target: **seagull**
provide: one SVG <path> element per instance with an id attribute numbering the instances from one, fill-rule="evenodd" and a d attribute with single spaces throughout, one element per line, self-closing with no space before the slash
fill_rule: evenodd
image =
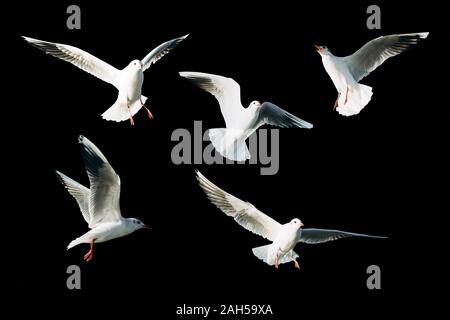
<path id="1" fill-rule="evenodd" d="M 349 237 L 386 238 L 381 236 L 373 236 L 369 235 L 336 230 L 309 228 L 301 228 L 304 226 L 301 220 L 297 218 L 292 219 L 289 223 L 281 224 L 272 218 L 262 212 L 250 203 L 242 200 L 226 192 L 212 183 L 197 170 L 196 171 L 197 179 L 200 186 L 206 194 L 210 201 L 227 215 L 234 218 L 236 222 L 246 229 L 272 242 L 271 244 L 258 247 L 252 249 L 254 255 L 269 265 L 274 265 L 278 270 L 278 265 L 283 263 L 294 262 L 295 268 L 300 269 L 300 266 L 297 260 L 298 256 L 294 249 L 298 242 L 310 244 L 317 244 Z"/>
<path id="2" fill-rule="evenodd" d="M 149 230 L 149 227 L 139 220 L 134 218 L 122 218 L 119 202 L 120 200 L 120 179 L 106 158 L 96 146 L 84 136 L 80 135 L 79 140 L 82 156 L 84 161 L 90 184 L 90 189 L 84 186 L 60 172 L 56 171 L 57 176 L 66 189 L 76 200 L 84 219 L 91 230 L 69 243 L 67 250 L 79 244 L 84 243 L 90 244 L 90 249 L 84 256 L 84 261 L 90 261 L 93 256 L 93 249 L 94 243 L 99 243 L 125 236 L 139 229 L 145 228 Z"/>
<path id="3" fill-rule="evenodd" d="M 321 55 L 323 66 L 330 77 L 338 92 L 334 107 L 338 113 L 345 116 L 349 116 L 357 114 L 368 104 L 371 99 L 372 93 L 372 87 L 358 83 L 359 81 L 368 75 L 389 58 L 397 55 L 417 44 L 428 36 L 428 32 L 423 33 L 399 34 L 379 37 L 370 41 L 350 56 L 342 57 L 334 56 L 326 46 L 319 46 L 315 45 L 316 51 Z"/>
<path id="4" fill-rule="evenodd" d="M 312 124 L 297 117 L 284 110 L 272 103 L 268 102 L 261 103 L 258 101 L 252 101 L 247 109 L 242 106 L 240 94 L 240 85 L 233 79 L 217 75 L 197 72 L 180 72 L 179 74 L 199 87 L 205 90 L 215 96 L 219 103 L 221 111 L 225 121 L 226 128 L 209 129 L 208 133 L 210 140 L 215 148 L 222 156 L 231 160 L 240 161 L 244 161 L 250 158 L 250 154 L 246 144 L 245 140 L 262 125 L 267 124 L 280 127 L 289 127 L 312 128 Z"/>
<path id="5" fill-rule="evenodd" d="M 27 37 L 23 37 L 27 42 L 36 47 L 53 56 L 68 62 L 104 81 L 113 85 L 118 89 L 118 96 L 116 102 L 107 110 L 102 115 L 102 119 L 119 122 L 129 119 L 132 126 L 134 123 L 133 117 L 142 107 L 146 109 L 150 120 L 154 117 L 145 104 L 147 97 L 141 95 L 141 90 L 144 78 L 143 72 L 166 54 L 189 35 L 186 35 L 166 42 L 160 45 L 154 49 L 141 60 L 137 59 L 132 61 L 123 69 L 119 70 L 109 64 L 90 54 L 78 48 L 69 45 L 44 41 Z"/>

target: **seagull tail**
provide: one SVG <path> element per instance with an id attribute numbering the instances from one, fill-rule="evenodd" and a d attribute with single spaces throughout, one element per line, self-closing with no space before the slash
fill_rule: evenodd
<path id="1" fill-rule="evenodd" d="M 236 139 L 236 133 L 229 129 L 223 128 L 215 128 L 208 131 L 209 138 L 212 144 L 217 151 L 224 157 L 231 160 L 236 161 L 245 161 L 246 159 L 250 159 L 250 153 L 244 139 Z"/>
<path id="2" fill-rule="evenodd" d="M 67 250 L 71 249 L 73 247 L 83 242 L 79 239 L 81 238 L 78 238 L 70 242 L 68 246 L 67 245 Z"/>
<path id="3" fill-rule="evenodd" d="M 338 103 L 337 112 L 345 116 L 350 116 L 358 114 L 369 102 L 372 96 L 372 88 L 369 86 L 357 83 L 354 85 L 349 86 L 347 98 L 346 96 L 346 92 L 341 92 L 341 94 Z"/>
<path id="4" fill-rule="evenodd" d="M 271 254 L 270 249 L 271 245 L 269 244 L 270 245 L 259 246 L 261 247 L 256 247 L 252 249 L 254 255 L 261 260 L 270 265 L 275 265 L 276 261 L 275 254 Z M 281 257 L 279 257 L 278 263 L 281 264 L 290 262 L 299 257 L 298 254 L 291 250 L 291 252 L 289 252 Z"/>
<path id="5" fill-rule="evenodd" d="M 258 258 L 266 263 L 268 263 L 268 259 L 267 258 L 270 245 L 263 245 L 265 246 L 256 247 L 252 249 L 253 254 Z"/>
<path id="6" fill-rule="evenodd" d="M 131 119 L 130 118 L 130 112 L 133 117 L 142 107 L 141 101 L 138 99 L 132 104 L 128 108 L 127 104 L 123 102 L 118 98 L 114 104 L 102 114 L 102 118 L 109 121 L 114 121 L 119 122 Z M 144 105 L 148 97 L 141 95 L 141 99 Z"/>

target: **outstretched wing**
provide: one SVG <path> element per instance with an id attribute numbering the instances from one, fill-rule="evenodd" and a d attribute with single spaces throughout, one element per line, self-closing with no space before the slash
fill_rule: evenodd
<path id="1" fill-rule="evenodd" d="M 262 124 L 267 124 L 284 128 L 291 127 L 295 127 L 306 128 L 310 129 L 314 126 L 312 124 L 299 118 L 284 110 L 272 103 L 269 102 L 265 102 L 260 106 L 257 121 L 257 123 Z"/>
<path id="2" fill-rule="evenodd" d="M 143 67 L 142 66 L 143 70 L 144 71 L 161 58 L 171 50 L 177 46 L 180 42 L 190 35 L 188 33 L 187 35 L 177 38 L 168 41 L 160 45 L 154 49 L 148 54 L 143 58 L 141 62 Z"/>
<path id="3" fill-rule="evenodd" d="M 91 215 L 89 226 L 93 227 L 100 222 L 112 221 L 116 221 L 121 218 L 120 209 L 120 179 L 99 149 L 91 142 L 83 136 L 79 136 L 79 141 L 81 148 L 82 155 L 90 182 L 90 186 L 89 211 Z"/>
<path id="4" fill-rule="evenodd" d="M 246 229 L 273 242 L 281 226 L 278 222 L 260 211 L 249 202 L 245 202 L 219 188 L 202 175 L 199 171 L 196 171 L 197 176 L 200 186 L 204 191 L 211 202 L 215 205 L 227 215 L 233 217 L 236 222 Z"/>
<path id="5" fill-rule="evenodd" d="M 297 241 L 310 244 L 314 244 L 327 242 L 349 237 L 356 237 L 377 238 L 388 238 L 380 236 L 375 236 L 364 234 L 354 233 L 336 230 L 309 228 L 304 229 L 299 229 L 297 236 Z"/>
<path id="6" fill-rule="evenodd" d="M 405 51 L 418 44 L 419 42 L 427 37 L 429 33 L 423 33 L 399 34 L 379 37 L 368 42 L 361 48 L 351 55 L 343 58 L 343 60 L 347 65 L 352 75 L 357 82 L 374 70 L 389 58 L 397 55 Z"/>
<path id="7" fill-rule="evenodd" d="M 53 56 L 68 62 L 104 81 L 118 87 L 118 76 L 119 70 L 112 66 L 89 53 L 75 47 L 63 44 L 49 42 L 27 37 L 23 37 L 26 41 L 35 47 Z"/>
<path id="8" fill-rule="evenodd" d="M 63 184 L 66 189 L 76 200 L 79 206 L 81 212 L 85 221 L 89 224 L 91 219 L 89 211 L 89 204 L 90 190 L 84 186 L 72 179 L 60 172 L 56 170 L 56 174 L 61 183 Z"/>
<path id="9" fill-rule="evenodd" d="M 241 101 L 240 85 L 233 79 L 217 75 L 198 72 L 179 72 L 180 75 L 204 90 L 214 95 L 218 102 L 227 127 L 231 127 L 234 122 L 244 109 L 242 106 Z"/>

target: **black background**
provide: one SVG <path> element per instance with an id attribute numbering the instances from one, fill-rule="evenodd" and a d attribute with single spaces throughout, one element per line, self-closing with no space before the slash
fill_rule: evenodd
<path id="1" fill-rule="evenodd" d="M 15 101 L 6 112 L 9 159 L 18 169 L 11 167 L 10 199 L 16 206 L 9 216 L 20 229 L 8 238 L 9 265 L 15 270 L 11 277 L 17 297 L 33 300 L 48 297 L 41 307 L 49 313 L 57 300 L 74 310 L 119 312 L 128 309 L 133 316 L 174 318 L 177 305 L 271 304 L 276 319 L 286 319 L 308 311 L 320 316 L 329 313 L 358 317 L 389 314 L 395 306 L 400 313 L 410 308 L 422 284 L 432 282 L 425 270 L 434 249 L 420 241 L 422 221 L 436 222 L 436 203 L 425 200 L 426 189 L 433 188 L 438 160 L 425 164 L 442 145 L 428 136 L 434 133 L 431 124 L 448 118 L 448 111 L 436 100 L 435 29 L 437 7 L 405 3 L 396 5 L 381 3 L 382 30 L 366 29 L 366 8 L 370 3 L 348 4 L 341 3 L 290 4 L 279 1 L 271 3 L 201 2 L 189 5 L 122 2 L 118 4 L 80 2 L 82 30 L 67 30 L 66 23 L 68 1 L 57 4 L 15 4 L 13 12 L 13 55 L 10 67 L 17 74 L 7 100 Z M 180 127 L 193 131 L 193 120 L 202 120 L 204 129 L 225 126 L 215 98 L 180 78 L 176 72 L 193 70 L 233 77 L 241 86 L 244 106 L 253 100 L 270 101 L 314 124 L 314 130 L 288 129 L 280 130 L 280 170 L 275 176 L 260 176 L 258 165 L 173 165 L 170 159 L 172 130 Z M 88 248 L 85 244 L 66 251 L 68 243 L 88 230 L 73 199 L 53 176 L 56 168 L 83 184 L 88 184 L 77 141 L 78 134 L 84 134 L 100 148 L 122 179 L 121 207 L 124 217 L 137 217 L 152 227 L 152 231 L 139 231 L 127 237 L 97 245 L 93 260 L 86 264 L 81 258 Z M 208 201 L 193 177 L 196 168 L 214 183 L 283 223 L 297 216 L 308 227 L 329 228 L 389 236 L 389 240 L 347 239 L 320 245 L 297 245 L 302 271 L 295 270 L 292 264 L 282 265 L 278 271 L 255 258 L 250 248 L 265 244 L 265 240 L 241 228 Z M 191 35 L 145 73 L 143 89 L 156 120 L 149 120 L 142 110 L 135 118 L 136 125 L 103 121 L 100 116 L 116 100 L 116 89 L 61 60 L 46 55 L 20 39 L 21 35 L 78 46 L 120 69 L 133 59 L 142 58 L 156 45 L 187 33 Z M 350 55 L 367 41 L 383 34 L 431 31 L 431 35 L 421 45 L 387 62 L 361 82 L 374 87 L 371 103 L 357 116 L 346 118 L 331 110 L 337 93 L 312 45 L 327 45 L 335 55 Z M 66 289 L 66 266 L 79 264 L 82 274 L 82 291 Z M 368 290 L 366 268 L 373 263 L 381 267 L 382 290 Z M 396 300 L 407 295 L 406 304 Z"/>

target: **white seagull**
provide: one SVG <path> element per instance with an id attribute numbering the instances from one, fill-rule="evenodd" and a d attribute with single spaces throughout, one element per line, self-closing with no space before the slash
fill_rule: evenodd
<path id="1" fill-rule="evenodd" d="M 350 56 L 342 57 L 334 56 L 326 46 L 319 46 L 315 45 L 317 52 L 321 55 L 323 64 L 326 71 L 330 77 L 338 92 L 338 96 L 335 102 L 334 107 L 340 115 L 349 116 L 357 114 L 368 104 L 371 99 L 373 89 L 369 86 L 357 83 L 374 70 L 389 58 L 395 56 L 417 44 L 428 36 L 428 32 L 423 33 L 399 34 L 379 37 L 370 41 Z"/>
<path id="2" fill-rule="evenodd" d="M 219 188 L 202 175 L 199 171 L 196 171 L 197 176 L 197 180 L 211 202 L 215 205 L 227 215 L 233 217 L 236 222 L 246 229 L 272 242 L 271 244 L 258 247 L 252 249 L 254 255 L 269 265 L 274 265 L 277 269 L 279 264 L 291 262 L 294 262 L 296 268 L 301 269 L 297 260 L 298 254 L 293 250 L 298 242 L 313 244 L 322 243 L 348 237 L 387 238 L 385 237 L 377 236 L 334 230 L 310 228 L 304 229 L 301 220 L 297 218 L 291 220 L 289 223 L 281 224 L 256 208 L 249 202 L 243 201 Z"/>
<path id="3" fill-rule="evenodd" d="M 136 218 L 123 218 L 121 214 L 120 205 L 120 179 L 105 157 L 97 147 L 85 137 L 80 135 L 79 139 L 82 155 L 84 161 L 90 184 L 90 189 L 89 189 L 58 171 L 56 171 L 58 178 L 68 191 L 76 200 L 84 219 L 88 224 L 90 231 L 70 242 L 67 248 L 68 249 L 82 243 L 90 243 L 90 249 L 84 257 L 85 262 L 91 260 L 93 256 L 93 249 L 94 243 L 99 243 L 125 236 L 139 229 L 145 228 L 149 229 L 149 227 Z"/>
<path id="4" fill-rule="evenodd" d="M 68 45 L 44 41 L 27 37 L 22 37 L 32 45 L 55 57 L 71 63 L 81 69 L 114 86 L 118 89 L 118 96 L 116 102 L 107 110 L 102 115 L 102 119 L 120 122 L 125 120 L 130 119 L 131 125 L 134 125 L 133 116 L 143 107 L 147 110 L 149 117 L 154 118 L 149 109 L 144 105 L 147 99 L 141 92 L 144 76 L 143 72 L 186 38 L 188 35 L 187 35 L 165 42 L 154 49 L 141 60 L 132 60 L 124 69 L 120 70 L 92 55 L 78 48 Z"/>
<path id="5" fill-rule="evenodd" d="M 312 124 L 301 119 L 280 108 L 274 104 L 269 102 L 260 103 L 259 101 L 253 101 L 246 109 L 242 106 L 240 94 L 240 86 L 234 79 L 216 75 L 197 72 L 180 72 L 180 75 L 215 96 L 219 103 L 221 111 L 225 121 L 226 128 L 209 129 L 208 133 L 210 140 L 215 148 L 223 157 L 237 161 L 244 161 L 250 158 L 250 154 L 245 141 L 249 136 L 261 126 L 265 124 L 281 127 L 289 127 L 312 128 Z"/>

